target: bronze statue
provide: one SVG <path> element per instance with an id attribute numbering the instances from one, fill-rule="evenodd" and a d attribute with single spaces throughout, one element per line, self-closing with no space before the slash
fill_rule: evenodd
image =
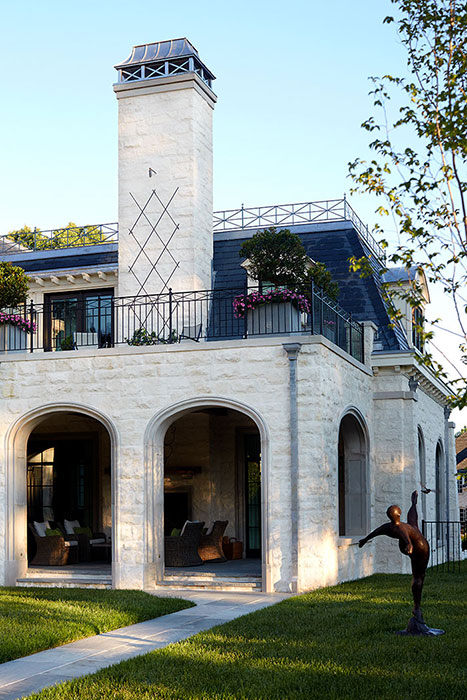
<path id="1" fill-rule="evenodd" d="M 413 616 L 409 621 L 407 629 L 397 634 L 437 636 L 445 632 L 441 630 L 429 628 L 424 621 L 420 606 L 425 575 L 430 553 L 429 544 L 418 527 L 418 516 L 416 506 L 419 494 L 415 490 L 411 497 L 412 504 L 407 515 L 407 523 L 400 522 L 401 508 L 395 505 L 389 507 L 386 512 L 390 522 L 377 528 L 364 538 L 359 541 L 359 548 L 363 547 L 368 541 L 380 535 L 384 535 L 399 540 L 399 548 L 402 554 L 409 556 L 411 560 L 412 576 L 412 591 L 414 602 Z"/>

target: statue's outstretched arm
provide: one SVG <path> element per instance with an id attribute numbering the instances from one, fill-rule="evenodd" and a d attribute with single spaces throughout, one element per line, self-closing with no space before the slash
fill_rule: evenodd
<path id="1" fill-rule="evenodd" d="M 374 530 L 365 537 L 359 541 L 359 548 L 363 547 L 367 542 L 375 537 L 382 535 L 390 536 L 391 530 L 391 523 L 385 523 L 379 527 Z"/>

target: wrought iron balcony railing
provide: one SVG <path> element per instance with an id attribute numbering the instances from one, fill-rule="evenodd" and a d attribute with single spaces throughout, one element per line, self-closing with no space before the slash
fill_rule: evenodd
<path id="1" fill-rule="evenodd" d="M 363 327 L 336 303 L 327 297 L 320 288 L 312 285 L 305 290 L 265 290 L 245 288 L 184 292 L 169 292 L 164 294 L 134 297 L 113 297 L 109 295 L 97 295 L 77 301 L 69 298 L 47 300 L 42 304 L 29 303 L 22 309 L 8 316 L 0 313 L 0 353 L 33 352 L 39 351 L 60 352 L 88 347 L 99 349 L 120 345 L 139 346 L 162 345 L 183 342 L 209 342 L 223 340 L 297 334 L 322 335 L 359 361 L 364 362 L 363 341 Z"/>
<path id="2" fill-rule="evenodd" d="M 338 199 L 299 203 L 247 208 L 243 207 L 236 209 L 214 212 L 214 232 L 255 229 L 260 229 L 273 226 L 280 227 L 312 223 L 351 221 L 363 243 L 379 261 L 384 262 L 385 258 L 384 249 L 374 238 L 370 232 L 368 226 L 364 224 L 346 200 L 346 198 Z"/>
<path id="3" fill-rule="evenodd" d="M 118 223 L 113 223 L 84 226 L 77 226 L 59 229 L 47 230 L 19 231 L 0 237 L 0 255 L 9 255 L 69 248 L 98 245 L 118 242 Z"/>
<path id="4" fill-rule="evenodd" d="M 352 222 L 361 240 L 371 254 L 384 264 L 385 256 L 383 248 L 374 238 L 370 232 L 368 226 L 364 224 L 346 200 L 346 198 L 332 200 L 267 206 L 226 210 L 213 213 L 213 233 L 227 231 L 260 229 L 272 226 L 281 227 L 311 223 L 348 221 Z M 118 223 L 111 223 L 49 230 L 43 231 L 19 232 L 0 237 L 0 256 L 21 253 L 112 243 L 118 242 Z"/>

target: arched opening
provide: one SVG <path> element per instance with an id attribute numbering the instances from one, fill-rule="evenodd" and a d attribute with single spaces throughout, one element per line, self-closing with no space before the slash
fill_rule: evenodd
<path id="1" fill-rule="evenodd" d="M 368 493 L 367 440 L 362 423 L 358 417 L 352 413 L 348 413 L 342 418 L 339 431 L 338 454 L 338 492 L 339 536 L 353 536 L 365 534 L 368 528 Z"/>
<path id="2" fill-rule="evenodd" d="M 445 488 L 444 490 L 445 481 L 443 477 L 444 469 L 444 449 L 441 440 L 439 440 L 436 447 L 435 460 L 435 478 L 436 500 L 436 506 L 437 536 L 440 540 L 442 529 L 441 522 L 444 518 Z"/>
<path id="3" fill-rule="evenodd" d="M 417 435 L 418 439 L 417 445 L 418 467 L 421 496 L 419 507 L 421 512 L 419 514 L 419 523 L 421 528 L 421 520 L 427 520 L 426 499 L 426 495 L 424 491 L 426 487 L 426 462 L 425 443 L 422 429 L 418 427 Z"/>
<path id="4" fill-rule="evenodd" d="M 262 442 L 258 425 L 251 417 L 240 411 L 227 406 L 199 405 L 173 415 L 164 435 L 164 549 L 165 577 L 177 580 L 177 576 L 204 575 L 215 577 L 243 576 L 257 580 L 260 586 L 263 532 L 262 527 Z"/>
<path id="5" fill-rule="evenodd" d="M 110 586 L 111 582 L 112 514 L 112 468 L 114 460 L 115 436 L 111 426 L 94 411 L 71 406 L 50 406 L 35 410 L 19 421 L 10 429 L 8 437 L 8 458 L 9 488 L 7 493 L 9 581 L 13 583 L 25 574 L 28 578 L 66 575 L 67 578 L 94 575 Z"/>

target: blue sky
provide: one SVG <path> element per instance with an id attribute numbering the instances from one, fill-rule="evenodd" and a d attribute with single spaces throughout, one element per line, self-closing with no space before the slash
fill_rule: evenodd
<path id="1" fill-rule="evenodd" d="M 125 58 L 134 44 L 187 36 L 197 48 L 202 59 L 218 77 L 213 86 L 219 98 L 215 113 L 214 141 L 215 163 L 215 208 L 294 202 L 339 197 L 348 189 L 347 162 L 363 152 L 368 141 L 359 124 L 371 113 L 367 75 L 403 69 L 405 58 L 393 28 L 382 27 L 382 19 L 391 6 L 389 2 L 238 2 L 234 3 L 118 1 L 67 3 L 47 0 L 40 3 L 29 1 L 3 4 L 1 37 L 3 109 L 1 113 L 1 233 L 26 224 L 47 228 L 59 227 L 71 220 L 81 224 L 117 220 L 117 103 L 111 87 L 117 76 L 113 66 Z M 373 209 L 356 204 L 363 217 Z"/>
<path id="2" fill-rule="evenodd" d="M 3 2 L 1 32 L 2 108 L 0 112 L 0 194 L 0 234 L 27 224 L 45 229 L 62 226 L 71 220 L 78 224 L 113 222 L 117 219 L 117 103 L 111 86 L 117 77 L 113 66 L 127 57 L 133 45 L 186 36 L 196 46 L 203 61 L 218 76 L 213 86 L 218 98 L 214 119 L 214 206 L 218 209 L 337 198 L 350 189 L 347 164 L 351 159 L 367 156 L 368 135 L 359 126 L 372 112 L 368 76 L 404 72 L 406 59 L 394 25 L 382 25 L 383 17 L 394 9 L 389 0 L 333 0 L 326 2 L 292 0 L 288 2 L 258 1 L 227 3 L 179 0 L 171 3 L 158 0 L 58 2 L 54 0 Z M 360 196 L 352 202 L 360 217 L 371 226 L 376 221 L 374 202 Z M 442 295 L 432 288 L 432 314 L 443 317 L 444 325 L 456 324 L 445 313 Z M 439 343 L 456 360 L 454 336 L 440 334 Z"/>

